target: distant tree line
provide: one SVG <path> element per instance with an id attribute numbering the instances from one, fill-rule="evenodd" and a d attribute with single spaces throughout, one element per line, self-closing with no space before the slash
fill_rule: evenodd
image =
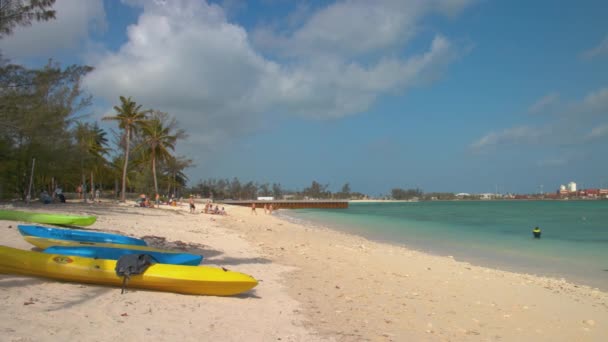
<path id="1" fill-rule="evenodd" d="M 280 183 L 259 183 L 251 181 L 243 182 L 236 177 L 232 179 L 211 179 L 200 181 L 188 191 L 197 194 L 205 198 L 243 200 L 255 199 L 258 197 L 272 197 L 276 199 L 295 199 L 299 200 L 308 199 L 361 199 L 366 198 L 365 194 L 351 191 L 349 183 L 344 184 L 339 192 L 332 192 L 328 189 L 330 184 L 322 184 L 313 180 L 310 186 L 300 191 L 284 189 Z"/>
<path id="2" fill-rule="evenodd" d="M 441 192 L 437 192 L 425 193 L 420 189 L 407 189 L 395 188 L 391 190 L 391 194 L 390 198 L 396 200 L 451 200 L 456 199 L 456 195 L 453 193 Z"/>

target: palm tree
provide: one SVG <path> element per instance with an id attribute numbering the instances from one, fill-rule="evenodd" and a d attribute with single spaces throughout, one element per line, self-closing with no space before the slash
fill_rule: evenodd
<path id="1" fill-rule="evenodd" d="M 147 115 L 150 110 L 141 110 L 141 105 L 137 105 L 136 102 L 132 101 L 131 97 L 127 98 L 120 96 L 121 106 L 114 106 L 117 115 L 104 117 L 103 120 L 109 120 L 118 121 L 120 129 L 124 130 L 124 160 L 122 178 L 121 196 L 120 201 L 125 202 L 126 181 L 127 165 L 128 167 L 130 146 L 131 134 L 137 132 L 143 123 L 147 121 Z"/>
<path id="2" fill-rule="evenodd" d="M 165 172 L 169 178 L 168 187 L 168 193 L 172 192 L 171 191 L 171 186 L 173 186 L 173 193 L 176 194 L 176 189 L 178 184 L 185 185 L 188 178 L 183 172 L 184 169 L 194 166 L 193 161 L 182 156 L 177 157 L 171 157 L 165 160 L 164 167 Z"/>
<path id="3" fill-rule="evenodd" d="M 90 164 L 91 176 L 91 192 L 95 191 L 94 190 L 93 169 L 98 169 L 107 163 L 104 157 L 109 151 L 107 147 L 108 141 L 106 137 L 106 132 L 95 123 L 93 124 L 78 122 L 74 132 L 80 156 L 82 184 L 85 185 L 84 165 L 86 163 Z M 85 203 L 86 201 L 86 193 L 85 195 Z"/>
<path id="4" fill-rule="evenodd" d="M 178 139 L 186 138 L 185 130 L 177 128 L 177 121 L 173 118 L 170 119 L 168 114 L 158 111 L 154 111 L 151 118 L 142 127 L 143 141 L 141 147 L 148 151 L 151 159 L 151 163 L 155 193 L 158 194 L 158 186 L 156 170 L 156 162 L 168 160 L 172 156 L 170 152 L 175 150 L 175 145 Z"/>

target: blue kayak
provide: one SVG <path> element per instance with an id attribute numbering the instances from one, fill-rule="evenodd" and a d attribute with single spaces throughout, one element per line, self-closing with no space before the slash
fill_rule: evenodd
<path id="1" fill-rule="evenodd" d="M 147 244 L 144 240 L 116 234 L 98 232 L 94 231 L 76 230 L 72 229 L 52 228 L 33 225 L 18 225 L 18 229 L 22 235 L 61 240 L 102 243 L 126 244 L 131 245 L 147 246 Z"/>
<path id="2" fill-rule="evenodd" d="M 188 265 L 195 266 L 199 265 L 203 257 L 200 255 L 185 253 L 174 253 L 170 251 L 163 252 L 122 248 L 87 246 L 53 246 L 43 250 L 44 253 L 76 256 L 99 259 L 104 259 L 117 260 L 122 256 L 128 254 L 147 254 L 153 257 L 157 263 L 167 264 Z"/>

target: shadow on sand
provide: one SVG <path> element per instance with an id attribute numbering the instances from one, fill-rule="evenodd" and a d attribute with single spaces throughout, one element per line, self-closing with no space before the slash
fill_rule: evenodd
<path id="1" fill-rule="evenodd" d="M 225 265 L 254 264 L 266 264 L 271 263 L 271 260 L 263 258 L 244 258 L 222 257 L 223 252 L 213 249 L 208 246 L 202 244 L 190 242 L 184 242 L 179 240 L 173 241 L 169 241 L 165 237 L 148 235 L 141 237 L 152 247 L 162 249 L 180 250 L 192 254 L 204 255 L 203 264 L 212 264 L 220 266 Z"/>
<path id="2" fill-rule="evenodd" d="M 38 285 L 46 283 L 46 281 L 42 279 L 36 278 L 21 278 L 26 276 L 22 276 L 2 275 L 0 278 L 0 287 L 4 288 L 15 287 L 22 287 L 32 285 Z"/>

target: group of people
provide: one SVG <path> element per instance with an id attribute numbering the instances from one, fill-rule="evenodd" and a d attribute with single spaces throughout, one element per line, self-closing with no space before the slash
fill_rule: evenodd
<path id="1" fill-rule="evenodd" d="M 54 199 L 58 199 L 60 203 L 66 203 L 66 199 L 61 186 L 57 185 L 54 190 L 52 194 L 52 195 L 48 193 L 46 189 L 42 189 L 39 196 L 40 201 L 45 204 L 49 204 L 52 203 Z"/>
<path id="2" fill-rule="evenodd" d="M 149 208 L 153 206 L 150 201 L 146 194 L 140 194 L 138 199 L 136 201 L 136 206 Z"/>
<path id="3" fill-rule="evenodd" d="M 267 214 L 272 214 L 274 208 L 272 203 L 268 204 L 264 204 L 264 213 Z M 256 204 L 255 202 L 251 204 L 251 213 L 257 215 L 256 208 Z"/>
<path id="4" fill-rule="evenodd" d="M 40 201 L 45 204 L 49 204 L 52 203 L 54 198 L 57 198 L 61 203 L 65 203 L 66 202 L 65 197 L 63 194 L 63 190 L 62 190 L 61 186 L 58 185 L 53 193 L 53 197 L 44 189 L 42 189 L 40 194 L 39 197 Z"/>
<path id="5" fill-rule="evenodd" d="M 224 207 L 222 207 L 221 210 L 217 204 L 216 204 L 214 208 L 213 205 L 211 202 L 212 201 L 207 201 L 203 210 L 203 213 L 207 214 L 226 215 L 226 211 L 225 211 Z"/>
<path id="6" fill-rule="evenodd" d="M 223 215 L 227 215 L 227 214 L 224 207 L 220 209 L 218 205 L 216 204 L 214 209 L 212 202 L 208 200 L 205 204 L 204 208 L 202 212 L 203 213 L 208 214 Z M 196 207 L 194 203 L 194 199 L 193 195 L 190 195 L 189 202 L 190 213 L 195 213 L 196 211 Z"/>
<path id="7" fill-rule="evenodd" d="M 136 206 L 143 207 L 154 207 L 159 208 L 161 204 L 176 206 L 178 201 L 173 194 L 169 195 L 167 201 L 165 202 L 162 200 L 160 194 L 156 193 L 154 197 L 154 202 L 152 203 L 151 199 L 146 196 L 146 194 L 140 194 L 139 198 L 136 201 Z M 179 201 L 181 201 L 181 197 L 180 199 Z"/>
<path id="8" fill-rule="evenodd" d="M 78 195 L 79 200 L 84 200 L 86 203 L 88 194 L 87 191 L 87 187 L 86 182 L 85 184 L 79 185 L 77 186 L 76 191 Z M 91 191 L 90 198 L 93 202 L 101 203 L 101 188 L 97 188 L 93 191 Z"/>

